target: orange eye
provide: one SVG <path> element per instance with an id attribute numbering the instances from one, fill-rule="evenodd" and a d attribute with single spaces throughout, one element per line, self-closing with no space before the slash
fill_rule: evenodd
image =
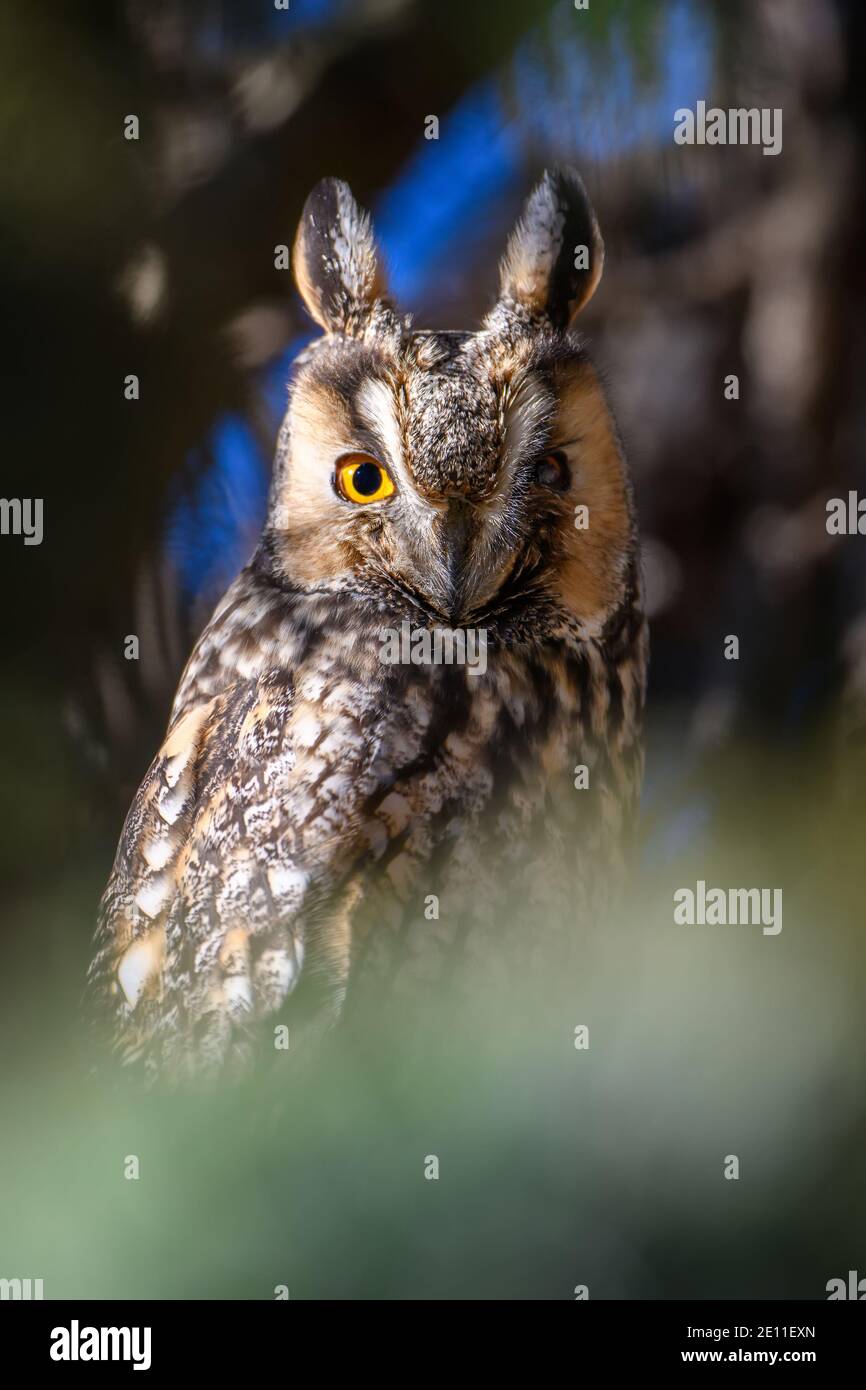
<path id="1" fill-rule="evenodd" d="M 346 500 L 362 505 L 387 499 L 395 492 L 395 486 L 389 474 L 383 465 L 368 455 L 357 454 L 348 456 L 339 463 L 336 475 L 336 484 L 340 493 Z"/>

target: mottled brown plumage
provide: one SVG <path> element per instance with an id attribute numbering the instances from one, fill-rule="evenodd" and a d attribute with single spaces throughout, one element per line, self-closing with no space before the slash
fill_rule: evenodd
<path id="1" fill-rule="evenodd" d="M 255 557 L 231 587 L 196 645 L 179 686 L 166 738 L 130 810 L 103 903 L 91 979 L 126 1052 L 186 1072 L 245 1053 L 261 1020 L 277 1021 L 300 980 L 323 1021 L 338 1015 L 348 990 L 429 985 L 448 971 L 544 951 L 549 929 L 567 923 L 577 939 L 602 902 L 639 789 L 646 650 L 630 489 L 616 433 L 598 378 L 570 324 L 600 278 L 603 246 L 581 182 L 566 170 L 545 176 L 530 198 L 503 261 L 500 299 L 477 333 L 420 333 L 389 304 L 368 220 L 342 183 L 326 180 L 309 197 L 294 250 L 297 285 L 324 334 L 298 361 L 277 453 L 268 519 Z M 383 661 L 383 634 L 406 623 L 412 630 L 484 630 L 487 668 Z M 359 481 L 392 489 L 381 501 L 347 497 L 348 460 L 367 466 Z M 526 923 L 525 941 L 505 941 L 506 921 Z M 589 766 L 589 790 L 574 789 L 575 764 Z M 438 917 L 423 910 L 431 894 L 439 898 Z"/>

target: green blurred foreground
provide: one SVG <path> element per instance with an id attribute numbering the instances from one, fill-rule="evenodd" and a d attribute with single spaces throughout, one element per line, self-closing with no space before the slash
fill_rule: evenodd
<path id="1" fill-rule="evenodd" d="M 552 979 L 542 991 L 495 992 L 465 1009 L 360 1020 L 307 1067 L 291 1047 L 249 1084 L 204 1097 L 140 1095 L 125 1078 L 93 1070 L 75 1005 L 93 912 L 107 862 L 51 884 L 20 913 L 7 960 L 0 1172 L 0 1277 L 43 1278 L 46 1297 L 272 1298 L 282 1285 L 293 1299 L 571 1299 L 581 1283 L 592 1298 L 745 1297 L 826 1298 L 826 1282 L 863 1263 L 864 1051 L 861 806 L 841 789 L 829 742 L 794 760 L 742 747 L 695 789 L 715 811 L 715 832 L 659 867 L 642 870 L 618 919 L 587 931 L 580 977 Z M 724 886 L 783 888 L 785 926 L 773 937 L 756 926 L 675 926 L 672 894 L 700 878 Z M 678 823 L 671 796 L 647 812 L 647 836 Z M 739 1158 L 739 1180 L 723 1177 L 729 1155 Z M 589 1048 L 574 1047 L 579 1025 L 589 1028 Z M 133 1155 L 141 1176 L 127 1179 Z"/>

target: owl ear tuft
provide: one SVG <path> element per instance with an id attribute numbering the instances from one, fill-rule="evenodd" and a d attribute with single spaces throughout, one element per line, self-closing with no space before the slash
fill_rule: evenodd
<path id="1" fill-rule="evenodd" d="M 500 303 L 510 301 L 534 319 L 547 320 L 557 327 L 565 328 L 592 296 L 601 277 L 604 255 L 604 245 L 591 203 L 579 175 L 571 168 L 560 168 L 545 173 L 528 198 L 519 221 L 511 235 L 500 270 Z"/>
<path id="2" fill-rule="evenodd" d="M 307 198 L 299 224 L 293 249 L 293 268 L 299 291 L 310 314 L 327 332 L 354 335 L 362 333 L 377 304 L 385 303 L 386 287 L 369 215 L 359 207 L 346 183 L 335 178 L 325 178 L 317 184 Z"/>

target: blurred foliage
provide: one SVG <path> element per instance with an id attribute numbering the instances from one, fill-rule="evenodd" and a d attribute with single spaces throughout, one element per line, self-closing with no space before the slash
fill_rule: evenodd
<path id="1" fill-rule="evenodd" d="M 591 1298 L 824 1298 L 826 1281 L 854 1266 L 866 1232 L 860 1195 L 866 1054 L 859 984 L 866 961 L 860 894 L 854 888 L 861 834 L 832 792 L 824 751 L 818 743 L 799 768 L 756 747 L 738 746 L 716 778 L 720 817 L 712 843 L 643 871 L 603 930 L 587 931 L 577 972 L 509 990 L 498 984 L 444 1010 L 384 1004 L 352 1021 L 313 1061 L 293 1044 L 249 1082 L 204 1095 L 141 1094 L 99 1060 L 93 1073 L 65 979 L 74 975 L 76 925 L 88 919 L 96 882 L 80 876 L 44 890 L 34 908 L 49 947 L 36 969 L 21 975 L 0 1091 L 5 1136 L 0 1151 L 0 1243 L 6 1272 L 44 1278 L 47 1297 L 270 1298 L 285 1283 L 293 1299 L 572 1298 L 575 1284 L 588 1283 Z M 758 926 L 673 926 L 672 891 L 700 877 L 711 883 L 784 884 L 784 924 L 779 936 L 765 937 Z M 741 1160 L 738 1182 L 722 1176 L 730 1153 Z M 575 1050 L 574 1029 L 589 1027 L 589 1049 Z M 439 1158 L 439 1181 L 423 1177 L 428 1155 Z M 123 1177 L 129 1155 L 139 1158 L 139 1180 Z M 755 800 L 756 774 L 767 792 Z"/>

